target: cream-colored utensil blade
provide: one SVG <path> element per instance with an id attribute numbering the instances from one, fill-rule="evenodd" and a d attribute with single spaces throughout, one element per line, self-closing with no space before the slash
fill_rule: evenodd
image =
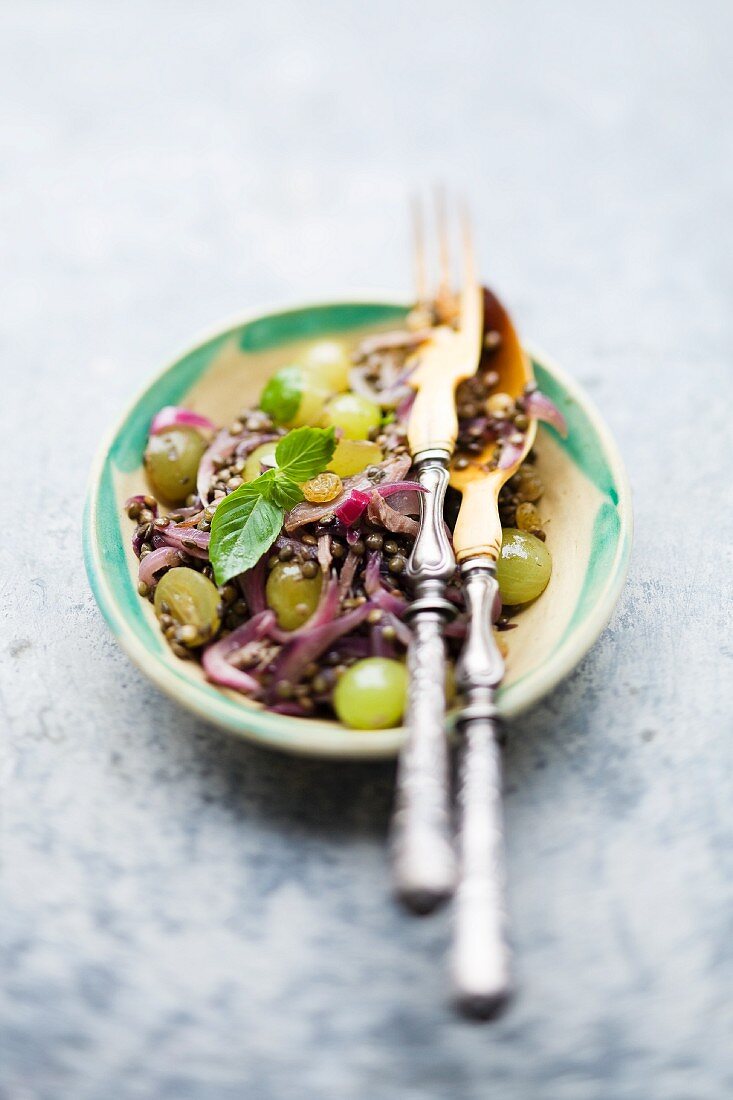
<path id="1" fill-rule="evenodd" d="M 480 357 L 482 322 L 481 291 L 476 287 L 461 299 L 466 303 L 466 330 L 458 333 L 442 326 L 438 328 L 430 342 L 419 352 L 420 362 L 410 382 L 417 390 L 408 425 L 408 444 L 413 456 L 429 449 L 441 449 L 451 454 L 455 446 L 458 429 L 455 402 L 455 389 L 460 382 L 474 374 Z"/>

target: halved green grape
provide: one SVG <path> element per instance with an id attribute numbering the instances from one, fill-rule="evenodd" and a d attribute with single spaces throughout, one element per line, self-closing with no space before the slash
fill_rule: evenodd
<path id="1" fill-rule="evenodd" d="M 552 570 L 552 560 L 548 550 L 544 543 L 530 533 L 512 528 L 508 528 L 503 531 L 502 546 L 496 572 L 502 602 L 507 605 L 518 605 L 526 603 L 534 599 L 542 593 L 549 582 Z"/>
<path id="2" fill-rule="evenodd" d="M 144 457 L 144 464 L 150 486 L 157 497 L 171 504 L 182 504 L 196 488 L 196 478 L 200 460 L 208 444 L 194 428 L 176 427 L 150 436 Z"/>
<path id="3" fill-rule="evenodd" d="M 304 381 L 300 404 L 294 418 L 287 423 L 287 428 L 293 428 L 305 426 L 318 427 L 323 424 L 324 408 L 329 396 L 329 391 L 309 378 L 308 372 L 304 372 Z"/>
<path id="4" fill-rule="evenodd" d="M 355 393 L 343 393 L 333 397 L 327 402 L 323 411 L 323 421 L 327 427 L 331 425 L 342 430 L 345 437 L 352 440 L 366 440 L 372 430 L 379 427 L 381 420 L 381 411 L 378 405 Z"/>
<path id="5" fill-rule="evenodd" d="M 295 561 L 277 562 L 270 572 L 266 584 L 266 597 L 268 605 L 275 613 L 279 626 L 285 630 L 293 630 L 299 627 L 313 614 L 319 601 L 323 580 L 320 569 L 312 577 L 304 575 L 301 563 Z"/>
<path id="6" fill-rule="evenodd" d="M 368 466 L 380 463 L 383 458 L 382 451 L 376 443 L 366 440 L 354 440 L 341 438 L 338 442 L 328 469 L 343 478 L 352 476 L 365 470 Z"/>
<path id="7" fill-rule="evenodd" d="M 262 444 L 253 450 L 246 460 L 243 470 L 242 475 L 244 481 L 248 482 L 253 480 L 263 472 L 263 467 L 268 468 L 274 468 L 278 465 L 275 460 L 275 453 L 279 440 L 273 440 L 269 442 Z"/>
<path id="8" fill-rule="evenodd" d="M 388 728 L 399 724 L 405 709 L 407 694 L 407 673 L 405 665 L 398 661 L 386 658 L 371 657 L 360 660 L 345 671 L 338 681 L 334 691 L 333 704 L 340 721 L 351 728 L 370 730 Z"/>
<path id="9" fill-rule="evenodd" d="M 188 567 L 176 567 L 164 574 L 155 590 L 154 604 L 157 615 L 169 614 L 182 629 L 177 640 L 189 647 L 196 647 L 213 638 L 219 628 L 221 597 L 215 585 L 204 575 Z"/>
<path id="10" fill-rule="evenodd" d="M 345 344 L 335 340 L 324 340 L 318 342 L 307 349 L 302 359 L 302 363 L 313 381 L 333 393 L 345 391 L 349 388 L 349 373 L 351 366 L 351 357 Z"/>

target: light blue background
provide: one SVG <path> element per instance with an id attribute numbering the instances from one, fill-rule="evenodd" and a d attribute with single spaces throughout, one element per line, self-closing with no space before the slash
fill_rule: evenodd
<path id="1" fill-rule="evenodd" d="M 0 415 L 4 484 L 0 885 L 0 1098 L 8 1100 L 719 1100 L 731 1094 L 732 883 L 730 549 L 731 296 L 731 6 L 725 3 L 236 3 L 15 3 L 0 6 Z M 392 780 L 390 766 L 337 766 L 280 759 L 216 734 L 154 692 L 117 649 L 93 604 L 82 569 L 79 528 L 85 478 L 100 436 L 153 371 L 203 328 L 255 305 L 359 291 L 408 292 L 406 197 L 412 186 L 440 178 L 465 190 L 476 214 L 483 271 L 510 305 L 522 333 L 543 345 L 589 389 L 618 438 L 632 478 L 638 527 L 629 583 L 611 626 L 569 682 L 510 730 L 506 761 L 509 892 L 520 992 L 512 1011 L 493 1028 L 458 1023 L 444 1005 L 448 918 L 411 922 L 387 898 L 384 843 Z"/>

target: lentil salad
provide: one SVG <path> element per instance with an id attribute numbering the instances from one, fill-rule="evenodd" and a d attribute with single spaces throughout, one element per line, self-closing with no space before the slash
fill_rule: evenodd
<path id="1" fill-rule="evenodd" d="M 352 348 L 340 341 L 318 341 L 297 364 L 285 364 L 266 384 L 257 407 L 246 408 L 224 429 L 188 409 L 167 408 L 154 417 L 144 459 L 152 495 L 131 497 L 125 508 L 134 525 L 133 546 L 139 559 L 139 594 L 152 602 L 162 631 L 177 658 L 200 661 L 209 681 L 252 697 L 273 711 L 302 717 L 335 716 L 348 726 L 369 729 L 400 724 L 406 689 L 404 656 L 410 633 L 402 618 L 409 596 L 405 570 L 418 527 L 420 486 L 412 479 L 405 431 L 412 398 L 409 375 L 432 324 L 450 322 L 448 304 L 413 311 L 404 330 L 374 334 Z M 498 571 L 503 607 L 495 622 L 499 643 L 523 606 L 541 594 L 552 571 L 540 506 L 543 487 L 531 453 L 519 471 L 504 487 L 499 500 L 504 540 Z M 533 416 L 561 425 L 557 411 L 535 390 L 514 399 L 498 392 L 492 360 L 501 346 L 501 333 L 487 326 L 479 371 L 457 389 L 459 432 L 454 462 L 460 470 L 493 438 L 499 442 L 492 462 L 508 461 Z M 459 575 L 447 590 L 457 616 L 445 629 L 449 652 L 455 658 L 467 625 Z M 306 445 L 319 459 L 308 469 L 298 456 Z M 459 497 L 447 500 L 446 521 L 451 524 Z M 287 469 L 311 475 L 287 483 Z M 228 543 L 224 512 L 231 515 L 233 532 Z M 240 534 L 249 524 L 254 534 L 247 543 Z M 252 515 L 261 512 L 255 531 Z"/>

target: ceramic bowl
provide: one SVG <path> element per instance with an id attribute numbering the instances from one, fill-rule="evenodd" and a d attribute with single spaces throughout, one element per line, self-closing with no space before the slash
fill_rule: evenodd
<path id="1" fill-rule="evenodd" d="M 385 758 L 398 753 L 405 730 L 353 731 L 329 721 L 288 717 L 267 712 L 236 693 L 214 687 L 204 679 L 199 664 L 177 660 L 163 639 L 150 606 L 136 591 L 137 561 L 131 549 L 132 526 L 122 507 L 127 497 L 147 490 L 141 462 L 151 419 L 163 404 L 184 405 L 227 425 L 234 411 L 256 401 L 265 379 L 279 366 L 297 359 L 299 350 L 310 341 L 335 334 L 356 340 L 363 332 L 398 325 L 406 313 L 405 305 L 380 301 L 350 301 L 305 306 L 246 317 L 207 336 L 177 358 L 150 382 L 108 437 L 93 468 L 84 519 L 85 560 L 90 583 L 103 614 L 120 644 L 144 675 L 179 704 L 232 733 L 267 746 L 294 753 L 335 758 Z M 565 440 L 543 425 L 536 440 L 537 466 L 546 487 L 540 507 L 553 560 L 553 576 L 543 595 L 519 616 L 517 628 L 505 634 L 509 649 L 506 677 L 497 699 L 501 715 L 511 719 L 538 701 L 573 669 L 597 638 L 609 618 L 623 585 L 630 551 L 632 516 L 627 478 L 619 454 L 606 426 L 584 392 L 544 355 L 529 348 L 539 386 L 565 414 L 570 432 Z"/>

